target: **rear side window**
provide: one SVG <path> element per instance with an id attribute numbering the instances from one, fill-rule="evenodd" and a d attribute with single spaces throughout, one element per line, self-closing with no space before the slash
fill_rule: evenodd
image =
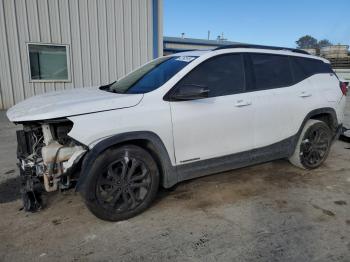
<path id="1" fill-rule="evenodd" d="M 248 63 L 250 64 L 252 81 L 248 88 L 250 90 L 263 90 L 288 86 L 292 84 L 293 80 L 290 68 L 289 60 L 288 56 L 267 54 L 247 54 L 248 58 Z"/>
<path id="2" fill-rule="evenodd" d="M 324 63 L 323 61 L 315 59 L 304 58 L 300 57 L 290 57 L 291 63 L 292 68 L 295 82 L 299 82 L 315 74 L 324 73 L 333 73 L 332 68 L 331 68 L 330 64 Z"/>
<path id="3" fill-rule="evenodd" d="M 221 96 L 234 94 L 243 92 L 245 88 L 244 79 L 243 59 L 241 54 L 230 54 L 226 55 L 222 55 L 211 58 L 205 61 L 199 65 L 186 75 L 177 85 L 200 85 L 209 88 L 209 97 Z"/>

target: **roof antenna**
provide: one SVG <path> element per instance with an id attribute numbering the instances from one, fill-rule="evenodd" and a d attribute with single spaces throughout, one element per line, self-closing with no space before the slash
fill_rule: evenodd
<path id="1" fill-rule="evenodd" d="M 184 39 L 185 33 L 181 33 L 181 38 Z"/>
<path id="2" fill-rule="evenodd" d="M 210 30 L 208 30 L 208 32 L 207 39 L 210 40 Z"/>

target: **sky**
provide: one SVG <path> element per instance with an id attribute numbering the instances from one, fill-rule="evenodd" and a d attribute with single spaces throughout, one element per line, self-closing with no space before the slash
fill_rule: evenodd
<path id="1" fill-rule="evenodd" d="M 180 37 L 181 33 L 185 33 L 185 37 L 207 39 L 209 29 L 210 31 L 210 39 L 214 39 L 223 32 L 226 39 L 233 41 L 254 44 L 270 45 L 290 47 L 296 47 L 295 41 L 302 36 L 308 34 L 319 40 L 326 38 L 334 44 L 350 44 L 350 0 L 259 0 L 163 0 L 164 13 L 163 30 L 164 36 L 175 36 Z"/>

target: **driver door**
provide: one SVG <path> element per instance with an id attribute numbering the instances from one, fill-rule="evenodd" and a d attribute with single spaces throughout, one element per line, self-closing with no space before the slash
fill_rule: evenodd
<path id="1" fill-rule="evenodd" d="M 199 65 L 178 82 L 174 88 L 181 86 L 189 86 L 194 85 L 206 87 L 209 91 L 207 98 L 185 101 L 169 101 L 171 108 L 176 164 L 183 164 L 216 157 L 224 156 L 253 149 L 253 123 L 251 120 L 253 116 L 253 109 L 252 100 L 249 93 L 244 93 L 245 89 L 244 66 L 242 54 L 225 54 L 210 58 Z"/>

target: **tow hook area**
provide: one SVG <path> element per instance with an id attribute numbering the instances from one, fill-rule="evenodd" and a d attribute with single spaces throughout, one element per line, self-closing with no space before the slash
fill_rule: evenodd
<path id="1" fill-rule="evenodd" d="M 63 122 L 48 124 L 33 123 L 23 126 L 23 130 L 17 130 L 17 137 L 18 145 L 17 152 L 17 156 L 19 160 L 19 165 L 21 180 L 21 192 L 23 203 L 23 210 L 33 212 L 42 209 L 44 205 L 43 201 L 45 192 L 51 192 L 59 190 L 63 190 L 71 188 L 75 183 L 77 178 L 80 165 L 80 161 L 87 151 L 87 147 L 72 139 L 67 135 L 73 124 L 64 120 Z"/>
<path id="2" fill-rule="evenodd" d="M 33 176 L 31 168 L 26 167 L 24 171 L 20 166 L 21 189 L 21 194 L 23 205 L 23 209 L 28 212 L 34 212 L 38 211 L 42 208 L 43 204 L 42 198 L 42 194 L 44 190 L 40 181 L 37 177 Z"/>
<path id="3" fill-rule="evenodd" d="M 24 210 L 28 212 L 35 212 L 40 210 L 42 206 L 41 194 L 37 193 L 39 192 L 27 191 L 26 193 L 22 194 L 22 198 L 23 206 Z"/>

